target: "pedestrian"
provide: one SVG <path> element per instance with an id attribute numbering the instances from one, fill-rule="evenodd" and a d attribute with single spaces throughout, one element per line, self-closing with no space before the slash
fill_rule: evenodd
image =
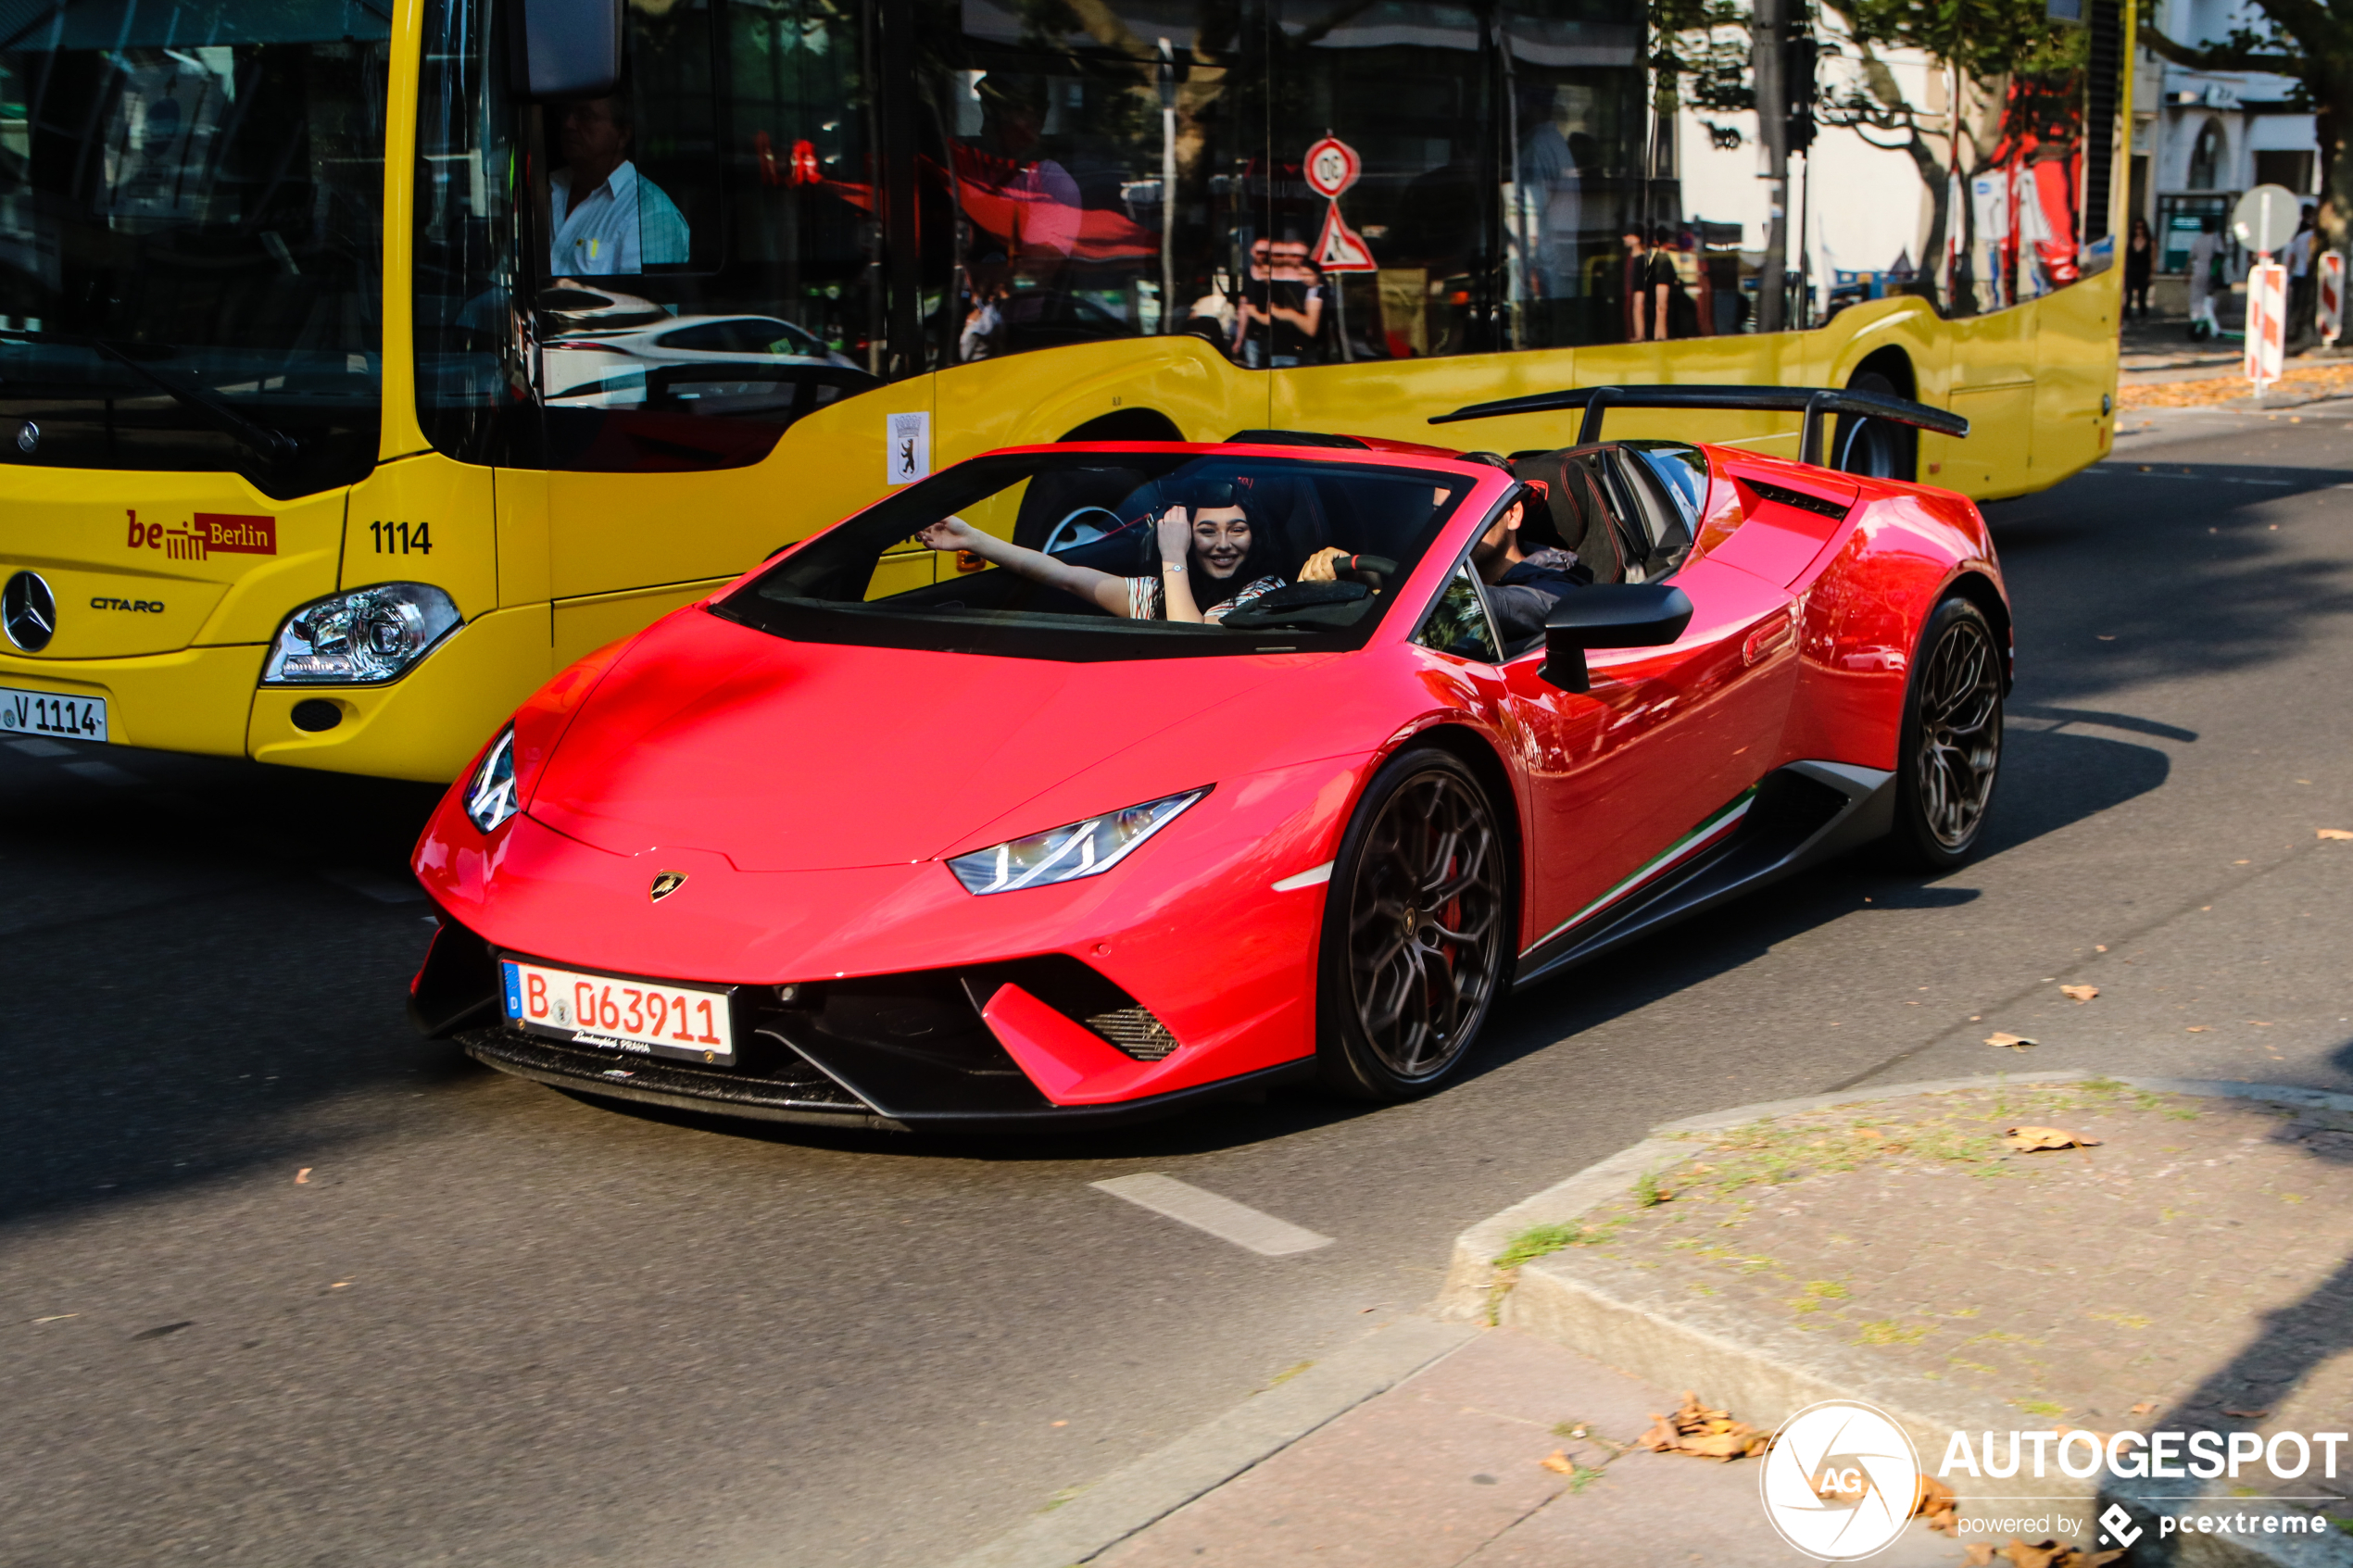
<path id="1" fill-rule="evenodd" d="M 2309 203 L 2302 207 L 2299 228 L 2286 246 L 2284 257 L 2289 277 L 2287 303 L 2286 346 L 2299 350 L 2316 338 L 2315 298 L 2316 208 Z"/>
<path id="2" fill-rule="evenodd" d="M 2189 314 L 2188 334 L 2193 341 L 2208 341 L 2220 336 L 2221 329 L 2214 310 L 2213 291 L 2225 281 L 2221 277 L 2225 264 L 2216 218 L 2208 215 L 2199 218 L 2199 231 L 2191 245 L 2188 257 Z"/>
<path id="3" fill-rule="evenodd" d="M 2149 299 L 2155 263 L 2155 247 L 2151 228 L 2145 218 L 2136 218 L 2133 221 L 2127 245 L 2124 268 L 2125 318 L 2146 321 L 2150 314 Z"/>

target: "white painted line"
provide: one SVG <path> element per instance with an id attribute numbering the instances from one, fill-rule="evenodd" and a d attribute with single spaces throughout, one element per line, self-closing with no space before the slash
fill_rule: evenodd
<path id="1" fill-rule="evenodd" d="M 1286 892 L 1328 883 L 1335 862 L 1327 861 L 1321 865 L 1283 879 L 1272 884 L 1272 891 Z"/>
<path id="2" fill-rule="evenodd" d="M 30 737 L 6 742 L 9 748 L 25 755 L 36 757 L 57 757 L 73 755 L 75 748 L 41 737 Z"/>
<path id="3" fill-rule="evenodd" d="M 1330 1246 L 1332 1239 L 1217 1195 L 1158 1173 L 1145 1173 L 1090 1183 L 1096 1188 L 1265 1256 L 1284 1256 Z"/>
<path id="4" fill-rule="evenodd" d="M 116 787 L 134 786 L 142 783 L 138 776 L 111 763 L 101 760 L 86 760 L 61 764 L 62 770 L 91 781 Z"/>
<path id="5" fill-rule="evenodd" d="M 324 879 L 377 902 L 389 905 L 422 901 L 426 896 L 412 879 L 396 879 L 359 868 L 321 868 L 319 873 Z"/>

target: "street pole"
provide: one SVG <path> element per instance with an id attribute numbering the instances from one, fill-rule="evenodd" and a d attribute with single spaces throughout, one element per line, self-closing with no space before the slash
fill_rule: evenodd
<path id="1" fill-rule="evenodd" d="M 1163 148 L 1161 194 L 1161 331 L 1164 333 L 1177 330 L 1175 273 L 1174 235 L 1176 220 L 1176 76 L 1171 40 L 1164 36 L 1158 40 L 1160 57 L 1158 86 L 1162 107 Z"/>
<path id="2" fill-rule="evenodd" d="M 1752 20 L 1752 56 L 1760 159 L 1758 177 L 1768 182 L 1768 217 L 1763 255 L 1758 270 L 1755 331 L 1768 332 L 1783 330 L 1786 324 L 1786 276 L 1788 168 L 1787 100 L 1783 43 L 1787 0 L 1755 0 Z"/>

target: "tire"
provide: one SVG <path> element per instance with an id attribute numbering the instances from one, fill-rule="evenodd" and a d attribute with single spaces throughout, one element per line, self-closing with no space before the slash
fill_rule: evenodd
<path id="1" fill-rule="evenodd" d="M 1495 803 L 1468 767 L 1448 751 L 1422 746 L 1399 754 L 1378 771 L 1349 822 L 1328 885 L 1317 990 L 1319 1075 L 1328 1089 L 1352 1098 L 1395 1102 L 1428 1094 L 1460 1074 L 1503 982 L 1514 928 L 1516 869 Z"/>
<path id="2" fill-rule="evenodd" d="M 1841 470 L 1871 477 L 1913 482 L 1917 475 L 1917 433 L 1908 427 L 1880 420 L 1842 416 L 1837 422 L 1833 436 L 1831 466 Z M 1863 370 L 1850 380 L 1848 390 L 1891 396 L 1903 395 L 1887 377 L 1876 371 Z"/>
<path id="3" fill-rule="evenodd" d="M 1895 818 L 1889 846 L 1897 862 L 1912 869 L 1942 872 L 1968 862 L 1979 848 L 1998 779 L 2003 723 L 2002 664 L 1998 641 L 1982 609 L 1965 596 L 1954 594 L 1938 604 L 1922 632 L 1905 698 L 1897 768 Z"/>

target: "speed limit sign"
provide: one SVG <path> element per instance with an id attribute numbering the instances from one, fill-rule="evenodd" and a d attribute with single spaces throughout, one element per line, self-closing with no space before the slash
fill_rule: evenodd
<path id="1" fill-rule="evenodd" d="M 1312 144 L 1305 154 L 1304 173 L 1306 181 L 1315 193 L 1328 200 L 1336 200 L 1358 181 L 1362 172 L 1362 161 L 1354 149 L 1335 138 L 1328 136 Z"/>

